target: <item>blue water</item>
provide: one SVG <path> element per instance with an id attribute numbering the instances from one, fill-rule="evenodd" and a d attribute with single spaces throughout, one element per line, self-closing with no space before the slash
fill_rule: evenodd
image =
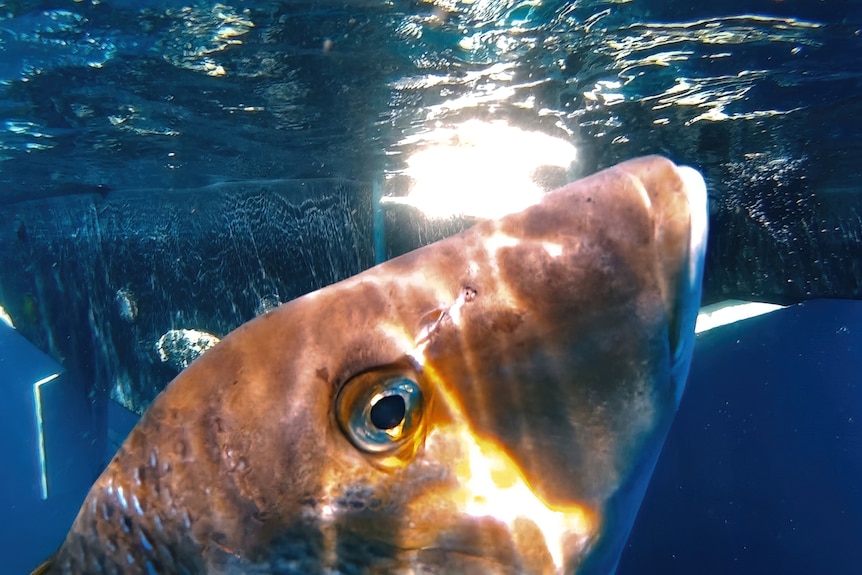
<path id="1" fill-rule="evenodd" d="M 716 574 L 794 573 L 856 573 L 861 562 L 857 536 L 862 530 L 862 460 L 858 457 L 862 441 L 859 418 L 862 413 L 862 329 L 862 306 L 858 302 L 818 301 L 792 307 L 699 336 L 689 383 L 619 569 L 617 573 L 703 573 Z"/>
<path id="2" fill-rule="evenodd" d="M 107 0 L 99 2 L 0 2 L 0 275 L 0 302 L 23 336 L 69 371 L 71 396 L 57 395 L 52 450 L 74 454 L 52 469 L 52 497 L 41 503 L 31 431 L 10 423 L 30 392 L 9 391 L 3 441 L 13 466 L 4 468 L 0 514 L 0 573 L 23 573 L 58 544 L 88 483 L 105 462 L 135 415 L 177 372 L 187 348 L 156 351 L 168 330 L 191 327 L 220 336 L 267 308 L 351 275 L 380 261 L 461 229 L 469 220 L 436 221 L 380 197 L 403 198 L 416 180 L 410 161 L 442 141 L 470 148 L 508 140 L 473 128 L 504 125 L 522 143 L 524 132 L 540 132 L 573 153 L 528 167 L 528 176 L 547 188 L 631 157 L 656 152 L 699 168 L 708 180 L 712 223 L 705 293 L 710 302 L 732 297 L 793 303 L 814 298 L 862 298 L 862 105 L 862 1 L 770 0 L 699 3 L 663 0 L 519 2 L 509 0 L 445 1 L 140 2 Z M 859 309 L 852 303 L 814 303 L 699 341 L 691 384 L 620 569 L 620 573 L 856 573 L 855 534 L 862 533 L 858 427 Z M 457 213 L 510 158 L 503 151 L 471 160 L 479 180 L 459 176 L 452 160 L 435 170 L 454 191 L 448 204 Z"/>

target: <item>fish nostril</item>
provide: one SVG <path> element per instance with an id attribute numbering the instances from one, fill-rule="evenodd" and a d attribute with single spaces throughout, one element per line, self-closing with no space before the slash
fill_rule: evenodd
<path id="1" fill-rule="evenodd" d="M 470 302 L 474 300 L 478 294 L 478 290 L 474 287 L 469 285 L 465 285 L 461 290 L 461 294 L 465 302 Z"/>

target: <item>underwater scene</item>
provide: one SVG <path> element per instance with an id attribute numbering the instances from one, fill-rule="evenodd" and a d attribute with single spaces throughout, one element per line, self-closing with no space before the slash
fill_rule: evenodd
<path id="1" fill-rule="evenodd" d="M 5 456 L 0 484 L 0 574 L 399 574 L 855 574 L 862 570 L 862 127 L 862 0 L 288 0 L 284 1 L 0 0 L 0 442 Z"/>

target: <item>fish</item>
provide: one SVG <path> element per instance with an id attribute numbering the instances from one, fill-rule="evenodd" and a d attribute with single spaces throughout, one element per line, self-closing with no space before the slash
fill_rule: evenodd
<path id="1" fill-rule="evenodd" d="M 281 305 L 237 328 L 185 369 L 157 397 L 91 489 L 59 550 L 35 573 L 60 574 L 204 573 L 217 574 L 584 574 L 613 573 L 685 386 L 694 344 L 694 325 L 700 301 L 708 222 L 706 184 L 698 172 L 657 155 L 629 160 L 546 194 L 534 205 L 380 264 L 357 275 Z"/>

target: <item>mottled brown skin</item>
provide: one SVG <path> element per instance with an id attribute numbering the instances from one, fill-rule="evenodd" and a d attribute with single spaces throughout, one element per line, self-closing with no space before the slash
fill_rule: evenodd
<path id="1" fill-rule="evenodd" d="M 397 258 L 343 282 L 290 302 L 240 327 L 181 374 L 161 393 L 92 489 L 48 573 L 538 573 L 577 572 L 591 553 L 619 554 L 621 544 L 608 529 L 627 532 L 633 518 L 616 492 L 643 466 L 641 454 L 653 462 L 676 405 L 677 387 L 669 373 L 681 281 L 688 258 L 689 214 L 682 183 L 668 160 L 653 157 L 631 161 L 550 193 L 538 205 Z M 566 568 L 556 568 L 530 520 L 513 530 L 500 521 L 460 513 L 449 499 L 458 481 L 452 470 L 461 453 L 445 441 L 458 418 L 465 416 L 474 435 L 495 440 L 512 457 L 537 495 L 550 505 L 580 504 L 597 521 L 587 544 L 566 546 Z M 416 440 L 387 460 L 356 448 L 346 435 L 333 407 L 342 387 L 359 374 L 371 379 L 388 370 L 404 371 L 419 383 L 427 406 Z M 424 329 L 428 335 L 421 364 L 410 356 Z M 430 447 L 423 436 L 433 430 L 441 440 Z M 451 306 L 461 300 L 458 318 Z M 643 189 L 653 205 L 645 207 Z M 615 541 L 609 550 L 602 537 Z"/>

